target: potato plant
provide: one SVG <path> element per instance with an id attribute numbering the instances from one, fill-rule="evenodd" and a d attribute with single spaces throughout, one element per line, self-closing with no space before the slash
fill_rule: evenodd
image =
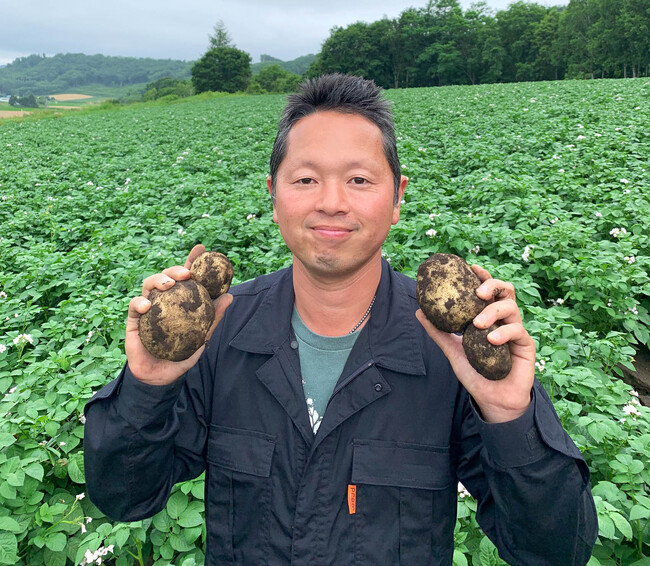
<path id="1" fill-rule="evenodd" d="M 0 442 L 0 564 L 60 566 L 113 560 L 115 564 L 202 565 L 205 535 L 202 477 L 176 487 L 165 509 L 151 519 L 123 525 L 106 519 L 84 495 L 82 407 L 95 391 L 117 375 L 124 362 L 124 325 L 129 297 L 139 294 L 143 278 L 170 265 L 183 263 L 194 243 L 225 252 L 233 264 L 236 283 L 290 264 L 291 257 L 273 223 L 265 179 L 283 96 L 203 96 L 172 104 L 153 104 L 78 113 L 51 119 L 0 122 Z M 650 189 L 650 85 L 646 79 L 489 85 L 389 91 L 395 107 L 399 155 L 409 180 L 399 223 L 393 228 L 382 253 L 394 268 L 415 278 L 418 266 L 434 252 L 454 253 L 515 284 L 525 324 L 538 344 L 538 376 L 552 398 L 563 423 L 584 454 L 590 467 L 601 527 L 591 566 L 642 566 L 650 563 L 650 416 L 630 387 L 620 380 L 621 366 L 630 366 L 636 351 L 650 344 Z M 476 502 L 459 487 L 455 565 L 503 565 L 475 522 Z"/>

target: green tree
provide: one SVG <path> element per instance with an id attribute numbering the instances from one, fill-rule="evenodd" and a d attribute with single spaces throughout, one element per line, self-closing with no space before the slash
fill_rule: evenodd
<path id="1" fill-rule="evenodd" d="M 251 77 L 251 58 L 249 54 L 233 47 L 218 47 L 209 49 L 192 67 L 191 72 L 194 89 L 196 93 L 208 91 L 236 92 L 246 90 Z"/>
<path id="2" fill-rule="evenodd" d="M 223 21 L 219 20 L 215 25 L 213 29 L 213 33 L 209 37 L 209 48 L 235 47 L 231 37 Z"/>
<path id="3" fill-rule="evenodd" d="M 193 93 L 192 81 L 185 79 L 180 79 L 167 77 L 162 78 L 147 84 L 143 97 L 143 101 L 154 100 L 166 96 L 173 95 L 181 98 L 191 96 Z"/>
<path id="4" fill-rule="evenodd" d="M 525 2 L 520 0 L 510 5 L 507 10 L 499 11 L 496 16 L 499 26 L 501 40 L 506 53 L 503 70 L 503 81 L 526 81 L 535 79 L 535 63 L 537 56 L 535 40 L 535 31 L 540 22 L 545 18 L 548 9 L 538 4 Z"/>
<path id="5" fill-rule="evenodd" d="M 370 24 L 363 22 L 356 22 L 344 28 L 340 27 L 333 28 L 330 35 L 325 41 L 315 62 L 310 66 L 307 76 L 315 76 L 326 73 L 338 72 L 360 76 L 373 80 L 382 87 L 392 87 L 392 77 L 389 60 L 387 56 L 388 45 L 386 39 L 390 25 L 389 21 L 385 19 Z"/>
<path id="6" fill-rule="evenodd" d="M 262 68 L 258 74 L 253 77 L 249 86 L 249 91 L 256 93 L 260 93 L 264 92 L 271 93 L 282 93 L 291 92 L 295 90 L 301 80 L 301 76 L 289 72 L 283 69 L 280 65 L 274 64 Z"/>

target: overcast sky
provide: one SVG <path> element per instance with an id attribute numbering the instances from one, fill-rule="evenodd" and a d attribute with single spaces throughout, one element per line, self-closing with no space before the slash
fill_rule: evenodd
<path id="1" fill-rule="evenodd" d="M 333 25 L 344 26 L 357 21 L 372 22 L 386 16 L 393 18 L 406 8 L 426 6 L 426 0 L 178 0 L 110 0 L 101 2 L 94 0 L 1 0 L 0 65 L 8 63 L 19 57 L 42 52 L 49 56 L 59 53 L 77 53 L 196 60 L 206 51 L 209 35 L 218 19 L 223 21 L 237 47 L 249 53 L 255 63 L 265 53 L 286 61 L 310 53 L 317 53 Z M 488 5 L 496 10 L 506 8 L 512 0 L 487 0 Z M 565 5 L 568 0 L 536 0 L 543 5 Z M 462 8 L 467 8 L 472 0 L 461 0 Z"/>

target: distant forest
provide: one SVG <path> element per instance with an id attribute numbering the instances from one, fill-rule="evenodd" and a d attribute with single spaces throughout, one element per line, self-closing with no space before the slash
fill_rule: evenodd
<path id="1" fill-rule="evenodd" d="M 312 54 L 306 55 L 286 62 L 268 55 L 264 54 L 260 56 L 261 62 L 252 63 L 251 68 L 252 72 L 255 76 L 261 70 L 272 65 L 278 65 L 286 71 L 302 76 L 306 73 L 310 66 L 316 59 L 316 55 Z"/>
<path id="2" fill-rule="evenodd" d="M 650 63 L 650 0 L 571 0 L 566 7 L 548 7 L 532 2 L 518 1 L 495 13 L 483 2 L 474 3 L 464 12 L 457 0 L 430 0 L 424 8 L 407 8 L 395 19 L 385 18 L 372 23 L 358 22 L 346 27 L 334 27 L 307 75 L 313 76 L 334 71 L 362 75 L 387 88 L 400 88 L 483 83 L 592 78 L 618 78 L 648 76 Z"/>
<path id="3" fill-rule="evenodd" d="M 166 59 L 139 58 L 76 54 L 60 54 L 50 57 L 34 54 L 17 59 L 0 69 L 0 94 L 23 96 L 30 94 L 39 95 L 69 92 L 88 85 L 99 85 L 117 87 L 154 82 L 166 77 L 181 79 L 189 79 L 191 75 L 191 68 L 194 62 Z M 278 65 L 288 71 L 302 76 L 315 59 L 316 55 L 307 55 L 288 62 L 281 61 L 268 55 L 262 55 L 261 62 L 251 65 L 252 73 L 258 73 L 262 68 L 272 65 Z"/>
<path id="4" fill-rule="evenodd" d="M 85 85 L 96 84 L 107 86 L 123 86 L 153 81 L 168 76 L 189 79 L 192 63 L 167 59 L 136 58 L 95 55 L 73 54 L 67 53 L 50 57 L 35 54 L 19 58 L 4 67 L 0 68 L 0 94 L 24 95 L 29 94 L 40 95 L 69 92 Z"/>

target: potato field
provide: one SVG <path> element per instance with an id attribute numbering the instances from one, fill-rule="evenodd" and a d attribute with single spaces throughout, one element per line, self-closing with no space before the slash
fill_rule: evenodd
<path id="1" fill-rule="evenodd" d="M 95 563 L 190 566 L 203 564 L 204 530 L 203 478 L 177 485 L 165 509 L 149 520 L 125 524 L 109 521 L 85 496 L 83 461 L 83 406 L 95 391 L 117 376 L 124 362 L 124 326 L 129 298 L 139 294 L 143 278 L 170 265 L 181 264 L 196 242 L 226 254 L 234 265 L 235 284 L 288 265 L 292 259 L 272 221 L 271 201 L 266 188 L 268 161 L 284 96 L 210 96 L 163 104 L 149 104 L 77 112 L 62 117 L 0 121 L 0 519 L 0 564 L 63 566 Z M 631 367 L 635 353 L 650 346 L 650 83 L 647 79 L 546 82 L 387 91 L 394 104 L 400 160 L 409 179 L 399 223 L 392 230 L 382 253 L 394 268 L 414 278 L 419 264 L 435 252 L 454 253 L 515 284 L 525 325 L 538 344 L 537 375 L 552 398 L 561 420 L 590 465 L 600 531 L 590 566 L 650 566 L 650 411 L 639 403 L 638 394 L 620 379 L 622 365 Z M 504 563 L 474 522 L 475 501 L 459 486 L 455 565 L 492 566 Z"/>

